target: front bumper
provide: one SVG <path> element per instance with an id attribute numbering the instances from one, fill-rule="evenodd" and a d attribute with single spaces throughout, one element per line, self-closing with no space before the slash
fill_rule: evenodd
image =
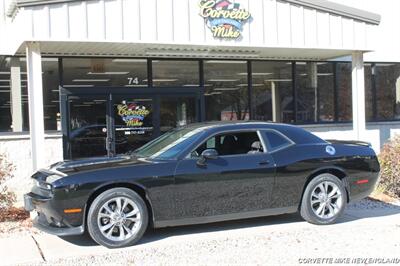
<path id="1" fill-rule="evenodd" d="M 74 227 L 60 227 L 52 226 L 52 225 L 48 223 L 46 218 L 43 214 L 39 213 L 37 217 L 34 218 L 33 222 L 33 226 L 42 231 L 51 234 L 59 236 L 61 236 L 82 235 L 84 232 L 84 226 Z"/>
<path id="2" fill-rule="evenodd" d="M 61 236 L 76 235 L 80 235 L 84 233 L 84 226 L 72 226 L 66 222 L 62 215 L 61 215 L 51 207 L 51 198 L 47 198 L 33 193 L 32 192 L 24 195 L 24 204 L 25 210 L 30 212 L 33 211 L 37 212 L 38 215 L 33 219 L 33 226 L 44 232 L 55 235 Z"/>

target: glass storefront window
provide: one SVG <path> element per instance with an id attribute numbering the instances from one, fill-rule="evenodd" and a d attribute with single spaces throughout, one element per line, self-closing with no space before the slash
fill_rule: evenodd
<path id="1" fill-rule="evenodd" d="M 333 66 L 331 63 L 323 62 L 296 62 L 296 68 L 297 104 L 297 122 L 302 123 L 312 123 L 334 121 L 334 79 Z"/>
<path id="2" fill-rule="evenodd" d="M 162 97 L 160 103 L 160 130 L 162 134 L 174 128 L 184 126 L 188 124 L 196 122 L 196 101 L 195 97 Z"/>
<path id="3" fill-rule="evenodd" d="M 187 60 L 183 61 L 173 60 L 152 60 L 152 69 L 153 87 L 174 87 L 172 86 L 180 87 L 192 87 L 199 86 L 199 61 L 191 61 Z"/>
<path id="4" fill-rule="evenodd" d="M 371 64 L 364 64 L 364 68 L 365 78 L 364 83 L 365 81 L 365 102 L 366 122 L 375 120 L 374 115 L 374 110 L 373 103 L 374 99 L 372 88 L 372 69 Z"/>
<path id="5" fill-rule="evenodd" d="M 8 58 L 0 57 L 0 131 L 12 131 L 12 127 L 11 106 L 11 101 L 10 74 L 10 59 Z"/>
<path id="6" fill-rule="evenodd" d="M 338 103 L 338 121 L 350 122 L 352 119 L 352 68 L 351 63 L 337 63 L 337 75 L 338 85 L 337 83 L 338 97 L 337 101 Z"/>
<path id="7" fill-rule="evenodd" d="M 204 60 L 204 84 L 206 91 L 205 95 L 206 111 L 206 120 L 248 120 L 250 117 L 248 97 L 247 61 Z"/>
<path id="8" fill-rule="evenodd" d="M 84 96 L 80 96 L 70 97 L 69 102 L 70 111 L 69 116 L 70 117 L 69 124 L 70 129 L 69 138 L 70 147 L 69 153 L 70 157 L 74 159 L 77 158 L 99 156 L 103 156 L 107 154 L 106 145 L 107 131 L 106 118 L 107 120 L 106 105 L 106 97 Z"/>
<path id="9" fill-rule="evenodd" d="M 58 58 L 42 58 L 43 83 L 44 121 L 44 126 L 45 130 L 56 130 L 60 131 L 61 129 L 60 105 L 59 98 L 59 77 L 58 62 Z"/>
<path id="10" fill-rule="evenodd" d="M 291 62 L 260 61 L 252 62 L 252 83 L 253 91 L 252 91 L 254 111 L 254 118 L 257 120 L 280 122 L 291 122 L 293 119 L 293 106 L 292 101 L 293 97 L 292 93 Z"/>
<path id="11" fill-rule="evenodd" d="M 67 88 L 70 87 L 98 87 L 102 86 L 113 87 L 146 87 L 148 82 L 147 71 L 147 59 L 123 59 L 117 58 L 113 59 L 97 58 L 63 58 L 63 86 Z"/>
<path id="12" fill-rule="evenodd" d="M 376 64 L 375 72 L 376 78 L 376 90 L 377 112 L 377 120 L 391 120 L 400 119 L 400 64 Z"/>
<path id="13" fill-rule="evenodd" d="M 28 103 L 27 82 L 26 64 L 20 58 L 14 57 L 0 57 L 0 131 L 12 132 L 29 131 Z M 12 84 L 11 79 L 12 73 L 16 73 L 20 80 L 19 84 Z M 13 106 L 18 110 L 19 109 L 18 113 L 15 113 L 13 118 L 12 112 Z M 17 100 L 13 102 L 12 98 L 13 92 L 17 92 L 14 96 Z"/>

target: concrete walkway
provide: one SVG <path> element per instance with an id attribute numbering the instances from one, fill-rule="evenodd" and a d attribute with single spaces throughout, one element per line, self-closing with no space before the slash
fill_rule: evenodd
<path id="1" fill-rule="evenodd" d="M 319 240 L 322 231 L 329 235 L 334 234 L 349 235 L 349 239 L 339 239 L 344 242 L 339 244 L 348 247 L 354 245 L 354 238 L 376 239 L 372 246 L 378 246 L 380 251 L 386 246 L 391 255 L 400 257 L 400 218 L 400 207 L 396 205 L 377 203 L 368 200 L 348 206 L 344 215 L 335 225 L 327 226 L 317 226 L 306 223 L 296 214 L 260 218 L 211 224 L 160 229 L 147 232 L 139 245 L 122 249 L 108 249 L 94 243 L 87 235 L 62 238 L 46 234 L 40 234 L 0 239 L 0 265 L 33 264 L 47 263 L 51 266 L 51 262 L 71 258 L 84 258 L 90 256 L 97 258 L 103 256 L 108 256 L 117 252 L 129 253 L 133 255 L 141 254 L 146 258 L 143 254 L 151 250 L 154 254 L 158 250 L 167 250 L 171 245 L 186 246 L 201 242 L 206 243 L 212 241 L 217 241 L 228 236 L 233 238 L 246 236 L 250 242 L 257 236 L 273 235 L 277 233 L 282 234 L 281 239 L 277 238 L 276 243 L 271 240 L 271 246 L 279 246 L 284 241 L 290 241 L 290 231 L 298 235 L 293 240 L 294 244 L 301 245 L 299 241 L 304 242 L 308 238 L 312 244 Z M 347 253 L 342 250 L 341 254 L 350 256 L 354 255 L 351 250 L 347 249 Z M 389 230 L 390 227 L 392 232 L 387 232 L 387 236 L 382 235 L 382 229 Z M 388 236 L 392 238 L 385 241 L 379 241 Z M 196 254 L 196 249 L 188 252 L 192 255 Z M 281 256 L 288 252 L 283 249 Z M 227 244 L 226 249 L 233 249 Z M 143 264 L 149 264 L 148 260 Z M 378 253 L 373 256 L 381 255 Z"/>

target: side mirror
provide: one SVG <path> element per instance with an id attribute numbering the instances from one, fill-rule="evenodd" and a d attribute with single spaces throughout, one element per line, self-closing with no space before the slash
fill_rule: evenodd
<path id="1" fill-rule="evenodd" d="M 201 154 L 201 158 L 202 157 L 206 159 L 217 159 L 218 157 L 218 152 L 214 149 L 208 149 L 204 150 Z"/>
<path id="2" fill-rule="evenodd" d="M 200 157 L 198 161 L 197 160 L 197 165 L 199 166 L 203 166 L 203 168 L 206 164 L 206 160 L 210 160 L 217 159 L 218 157 L 218 152 L 214 149 L 207 149 L 202 152 Z"/>

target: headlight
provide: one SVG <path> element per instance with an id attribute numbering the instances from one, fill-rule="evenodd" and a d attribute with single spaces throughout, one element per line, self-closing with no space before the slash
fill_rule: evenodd
<path id="1" fill-rule="evenodd" d="M 40 180 L 34 179 L 33 180 L 33 186 L 34 186 L 47 190 L 52 190 L 52 185 L 46 182 Z"/>
<path id="2" fill-rule="evenodd" d="M 48 183 L 52 183 L 60 179 L 61 178 L 63 177 L 61 176 L 56 174 L 52 174 L 54 175 L 51 175 L 46 178 L 46 182 Z"/>

